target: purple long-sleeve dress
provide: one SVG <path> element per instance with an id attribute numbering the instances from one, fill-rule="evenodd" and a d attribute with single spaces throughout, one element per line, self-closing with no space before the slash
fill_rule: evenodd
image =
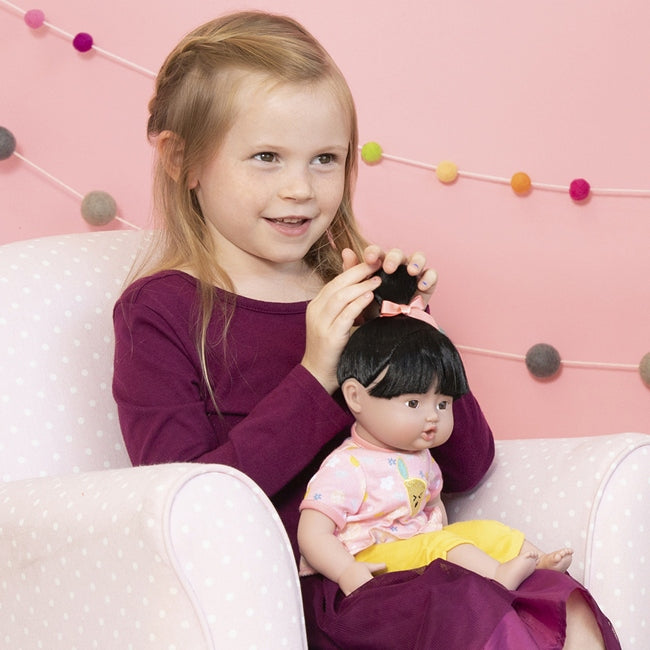
<path id="1" fill-rule="evenodd" d="M 124 293 L 114 309 L 116 340 L 114 391 L 126 446 L 134 465 L 184 461 L 223 463 L 238 468 L 257 482 L 272 500 L 287 530 L 297 558 L 298 509 L 307 482 L 325 456 L 348 433 L 352 418 L 340 400 L 329 395 L 300 364 L 304 349 L 306 303 L 268 303 L 237 296 L 225 343 L 222 339 L 224 316 L 217 307 L 208 332 L 209 346 L 208 365 L 219 413 L 203 383 L 195 340 L 198 305 L 195 279 L 180 271 L 166 271 L 135 282 Z M 581 589 L 594 609 L 609 649 L 620 648 L 610 624 L 580 585 L 564 574 L 538 570 L 514 592 L 446 561 L 436 561 L 425 569 L 378 576 L 346 598 L 336 584 L 318 575 L 301 579 L 310 648 L 379 649 L 482 648 L 505 649 L 562 648 L 564 638 L 566 598 L 576 589 Z M 493 460 L 494 446 L 491 432 L 474 397 L 470 394 L 454 402 L 455 428 L 449 442 L 435 450 L 448 491 L 464 491 L 477 485 Z"/>

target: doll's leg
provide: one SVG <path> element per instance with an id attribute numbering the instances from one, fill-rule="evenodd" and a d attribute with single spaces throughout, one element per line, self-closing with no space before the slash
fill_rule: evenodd
<path id="1" fill-rule="evenodd" d="M 485 577 L 491 578 L 499 582 L 508 589 L 513 590 L 517 588 L 525 578 L 532 574 L 536 567 L 537 553 L 533 551 L 522 551 L 519 555 L 508 561 L 500 563 L 472 544 L 460 544 L 447 552 L 447 560 L 471 570 Z"/>
<path id="2" fill-rule="evenodd" d="M 563 572 L 567 570 L 572 561 L 573 549 L 565 547 L 549 553 L 545 553 L 536 547 L 526 539 L 522 546 L 521 554 L 532 553 L 537 554 L 538 558 L 536 569 L 548 569 Z"/>

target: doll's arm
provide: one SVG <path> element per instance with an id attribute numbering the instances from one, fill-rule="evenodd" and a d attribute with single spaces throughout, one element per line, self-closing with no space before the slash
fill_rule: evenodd
<path id="1" fill-rule="evenodd" d="M 441 513 L 442 523 L 443 527 L 448 525 L 448 519 L 445 506 L 441 499 L 440 494 L 434 498 L 426 505 L 427 510 L 433 510 L 437 507 Z"/>
<path id="2" fill-rule="evenodd" d="M 337 538 L 334 534 L 336 524 L 324 514 L 316 510 L 307 508 L 302 510 L 298 527 L 298 541 L 301 553 L 312 568 L 331 580 L 336 582 L 346 596 L 366 582 L 372 579 L 374 571 L 385 569 L 385 565 L 357 562 L 354 557 Z"/>

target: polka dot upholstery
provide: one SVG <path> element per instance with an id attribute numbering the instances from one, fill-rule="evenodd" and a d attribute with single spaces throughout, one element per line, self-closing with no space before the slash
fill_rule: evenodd
<path id="1" fill-rule="evenodd" d="M 496 461 L 481 485 L 469 495 L 445 497 L 451 521 L 483 518 L 500 520 L 523 531 L 531 542 L 545 551 L 567 545 L 574 549 L 574 557 L 569 572 L 578 580 L 587 586 L 614 625 L 625 649 L 650 647 L 650 436 L 632 433 L 593 437 L 497 441 Z"/>
<path id="2" fill-rule="evenodd" d="M 218 648 L 306 648 L 298 579 L 286 534 L 268 499 L 249 478 L 225 466 L 185 464 L 132 468 L 123 445 L 111 390 L 113 351 L 112 309 L 144 236 L 137 232 L 116 231 L 45 238 L 0 246 L 0 622 L 0 648 L 86 649 L 91 648 L 181 649 Z M 648 562 L 650 435 L 620 434 L 595 438 L 499 441 L 495 465 L 477 491 L 448 500 L 452 519 L 494 517 L 521 528 L 542 549 L 570 543 L 577 551 L 571 573 L 587 584 L 615 624 L 625 648 L 650 648 L 650 569 Z"/>
<path id="3" fill-rule="evenodd" d="M 204 648 L 289 649 L 306 648 L 298 580 L 284 528 L 265 495 L 246 477 L 232 468 L 195 464 L 179 464 L 162 467 L 131 468 L 16 481 L 0 485 L 0 639 L 0 647 L 63 649 L 115 648 L 183 650 Z"/>
<path id="4" fill-rule="evenodd" d="M 120 433 L 111 387 L 114 340 L 111 313 L 143 237 L 138 232 L 106 232 L 46 238 L 0 246 L 0 478 L 0 648 L 88 649 L 93 648 L 193 650 L 201 648 L 292 649 L 307 648 L 297 574 L 288 538 L 272 505 L 253 481 L 234 469 L 217 465 L 180 464 L 131 469 Z"/>
<path id="5" fill-rule="evenodd" d="M 128 457 L 121 439 L 111 388 L 113 354 L 112 307 L 120 293 L 142 237 L 141 233 L 120 231 L 44 238 L 0 246 L 0 408 L 2 432 L 0 439 L 0 478 L 7 480 L 129 465 Z"/>

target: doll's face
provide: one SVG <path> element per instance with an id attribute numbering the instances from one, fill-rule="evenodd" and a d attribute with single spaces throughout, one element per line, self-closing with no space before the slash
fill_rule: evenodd
<path id="1" fill-rule="evenodd" d="M 363 439 L 372 444 L 392 450 L 409 451 L 418 451 L 439 446 L 449 439 L 454 423 L 451 397 L 436 392 L 433 387 L 423 394 L 406 394 L 390 398 L 373 397 L 355 378 L 344 381 L 342 389 L 347 403 L 356 419 L 356 433 Z"/>

